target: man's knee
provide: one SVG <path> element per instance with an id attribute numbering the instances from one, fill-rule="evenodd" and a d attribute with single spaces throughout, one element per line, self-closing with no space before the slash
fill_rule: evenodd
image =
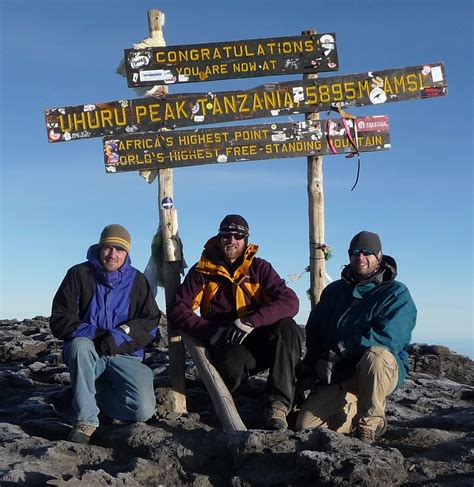
<path id="1" fill-rule="evenodd" d="M 285 318 L 276 323 L 276 327 L 277 333 L 280 337 L 283 342 L 287 344 L 300 356 L 302 349 L 304 338 L 304 333 L 302 328 L 291 318 Z"/>
<path id="2" fill-rule="evenodd" d="M 138 401 L 130 401 L 126 400 L 126 403 L 129 409 L 131 415 L 129 420 L 136 422 L 144 422 L 148 420 L 155 414 L 156 408 L 156 398 L 152 387 L 151 390 L 146 392 L 142 394 Z"/>
<path id="3" fill-rule="evenodd" d="M 374 386 L 377 384 L 385 390 L 386 395 L 389 395 L 396 387 L 398 380 L 398 366 L 394 356 L 387 348 L 373 346 L 365 351 L 361 359 L 357 365 L 357 372 L 359 388 L 361 388 L 360 384 L 369 382 Z"/>
<path id="4" fill-rule="evenodd" d="M 76 337 L 66 343 L 64 347 L 64 353 L 66 362 L 72 360 L 82 358 L 80 359 L 85 359 L 86 357 L 97 356 L 97 353 L 95 349 L 94 342 L 88 338 L 84 337 Z"/>
<path id="5" fill-rule="evenodd" d="M 255 358 L 245 346 L 239 345 L 226 350 L 221 351 L 221 353 L 216 355 L 213 361 L 214 365 L 232 394 L 240 385 L 242 378 L 249 376 L 256 365 L 256 361 Z"/>
<path id="6" fill-rule="evenodd" d="M 376 372 L 381 370 L 390 369 L 397 371 L 398 369 L 397 363 L 395 358 L 393 354 L 387 349 L 382 347 L 376 346 L 372 346 L 365 351 L 357 366 L 358 370 L 365 371 L 372 371 Z"/>

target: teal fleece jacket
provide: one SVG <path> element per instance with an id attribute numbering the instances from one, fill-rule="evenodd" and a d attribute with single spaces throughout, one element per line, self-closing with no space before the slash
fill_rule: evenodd
<path id="1" fill-rule="evenodd" d="M 366 349 L 372 346 L 381 346 L 391 351 L 397 360 L 399 374 L 398 387 L 404 382 L 408 371 L 408 357 L 407 350 L 416 321 L 417 309 L 405 284 L 394 280 L 397 272 L 395 260 L 389 256 L 384 256 L 377 272 L 367 280 L 356 282 L 351 275 L 350 265 L 344 268 L 340 279 L 328 285 L 323 291 L 319 302 L 310 315 L 306 327 L 306 341 L 307 351 L 304 361 L 305 368 L 314 370 L 315 363 L 322 355 L 335 347 L 338 342 L 342 342 L 347 350 L 342 360 L 336 364 L 332 382 L 338 382 L 353 376 L 357 363 Z"/>

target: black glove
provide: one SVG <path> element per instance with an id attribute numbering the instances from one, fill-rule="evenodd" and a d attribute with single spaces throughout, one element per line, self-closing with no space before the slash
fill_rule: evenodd
<path id="1" fill-rule="evenodd" d="M 117 345 L 115 341 L 113 336 L 107 332 L 103 332 L 105 333 L 100 333 L 98 337 L 94 341 L 95 347 L 98 353 L 103 356 L 112 356 L 120 354 L 120 350 Z"/>
<path id="2" fill-rule="evenodd" d="M 249 334 L 253 331 L 253 327 L 250 323 L 241 321 L 241 319 L 235 319 L 232 323 L 228 328 L 226 333 L 225 338 L 227 345 L 232 346 L 240 345 Z"/>
<path id="3" fill-rule="evenodd" d="M 214 346 L 218 346 L 222 344 L 229 346 L 235 346 L 241 344 L 247 336 L 249 334 L 255 329 L 249 323 L 243 322 L 239 319 L 237 319 L 225 327 L 219 327 L 210 339 L 210 344 Z"/>
<path id="4" fill-rule="evenodd" d="M 336 365 L 340 360 L 344 358 L 346 354 L 346 350 L 344 346 L 343 342 L 338 342 L 335 347 L 328 352 L 322 355 L 320 359 L 316 362 L 315 371 L 317 377 L 322 384 L 330 384 L 331 382 L 333 372 Z"/>

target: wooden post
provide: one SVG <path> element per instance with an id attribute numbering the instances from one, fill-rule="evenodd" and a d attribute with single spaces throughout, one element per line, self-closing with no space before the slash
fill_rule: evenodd
<path id="1" fill-rule="evenodd" d="M 162 203 L 165 198 L 170 198 L 173 203 L 173 169 L 159 169 L 158 174 L 158 196 L 159 218 L 162 235 L 163 248 L 162 271 L 164 281 L 165 299 L 167 309 L 180 283 L 180 262 L 182 258 L 180 247 L 177 235 L 178 225 L 177 210 L 173 207 L 163 207 Z M 178 417 L 186 412 L 185 379 L 185 372 L 184 368 L 185 360 L 184 345 L 180 334 L 168 321 L 169 374 L 173 395 L 174 417 Z M 150 36 L 160 35 L 164 21 L 164 14 L 158 10 L 149 10 L 148 16 Z"/>
<path id="2" fill-rule="evenodd" d="M 163 208 L 161 202 L 166 198 L 173 198 L 173 169 L 160 169 L 158 178 L 159 190 L 158 202 L 159 206 L 160 224 L 162 234 L 163 248 L 162 271 L 164 283 L 166 309 L 174 296 L 180 283 L 180 263 L 182 256 L 177 236 L 178 224 L 176 208 Z M 178 417 L 186 412 L 185 379 L 185 356 L 184 345 L 180 334 L 168 321 L 167 325 L 168 333 L 169 367 L 169 376 L 173 393 L 173 417 Z"/>
<path id="3" fill-rule="evenodd" d="M 325 272 L 325 266 L 324 210 L 323 169 L 323 156 L 309 156 L 307 159 L 307 177 L 309 229 L 309 246 L 310 268 L 310 290 L 311 310 L 318 303 L 321 293 L 324 288 L 326 283 Z M 319 113 L 311 113 L 305 117 L 308 120 L 320 120 Z M 308 79 L 314 79 L 318 77 L 317 74 L 309 74 L 303 76 Z M 316 34 L 316 29 L 302 32 L 309 35 Z"/>
<path id="4" fill-rule="evenodd" d="M 224 432 L 229 433 L 235 433 L 239 431 L 247 431 L 246 427 L 242 421 L 234 403 L 232 396 L 220 375 L 209 359 L 208 352 L 201 342 L 192 336 L 182 333 L 183 338 L 202 379 L 210 396 L 217 414 L 221 422 Z"/>

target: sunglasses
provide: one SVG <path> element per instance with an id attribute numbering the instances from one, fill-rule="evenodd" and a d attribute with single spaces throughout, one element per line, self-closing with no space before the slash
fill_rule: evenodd
<path id="1" fill-rule="evenodd" d="M 369 250 L 365 249 L 353 249 L 349 251 L 349 252 L 351 256 L 358 256 L 362 254 L 364 256 L 375 255 L 375 253 Z"/>
<path id="2" fill-rule="evenodd" d="M 236 238 L 234 239 L 237 240 L 241 240 L 245 238 L 246 236 L 246 235 L 242 233 L 232 232 L 222 232 L 219 234 L 221 238 L 225 239 L 229 239 L 232 237 Z"/>

